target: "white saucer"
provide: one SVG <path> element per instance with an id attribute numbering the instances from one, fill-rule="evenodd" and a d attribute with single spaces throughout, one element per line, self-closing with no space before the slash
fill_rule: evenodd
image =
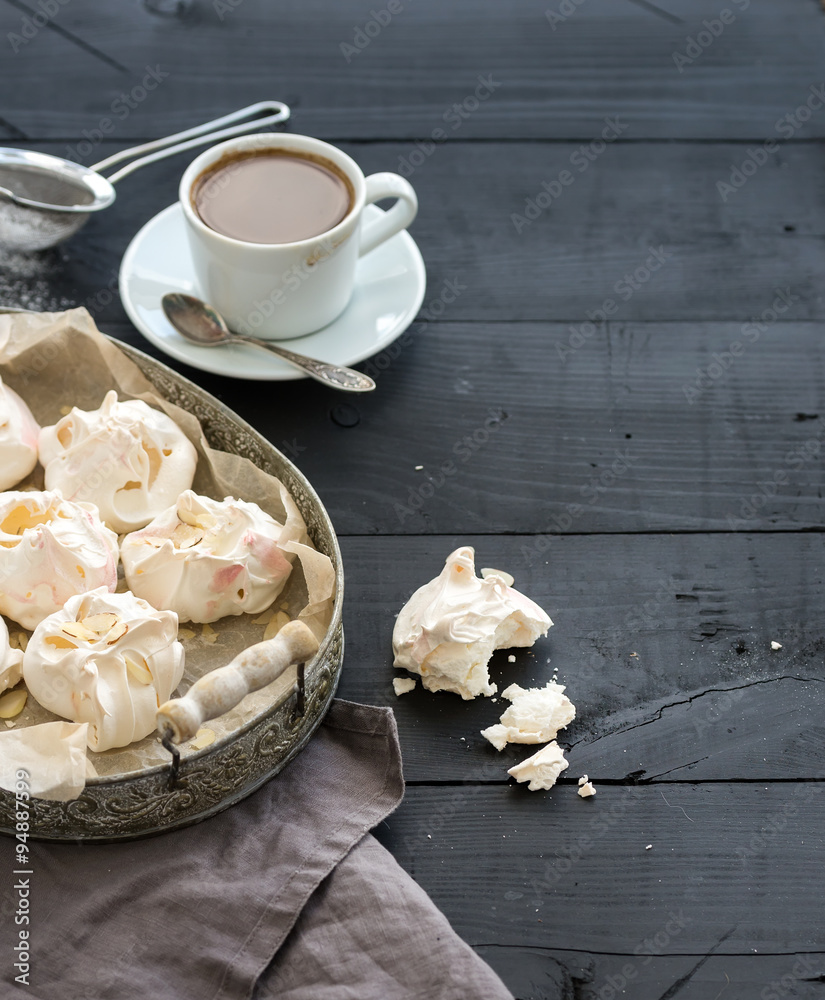
<path id="1" fill-rule="evenodd" d="M 252 380 L 288 380 L 306 377 L 297 369 L 258 348 L 241 344 L 207 349 L 191 344 L 178 335 L 161 310 L 161 298 L 166 292 L 177 291 L 204 297 L 195 280 L 181 206 L 177 202 L 156 215 L 136 234 L 123 256 L 118 283 L 124 308 L 137 329 L 160 350 L 182 362 L 208 372 Z M 317 359 L 341 365 L 352 365 L 373 355 L 395 340 L 411 324 L 423 301 L 426 283 L 424 263 L 416 243 L 405 230 L 362 258 L 357 266 L 355 291 L 349 305 L 335 321 L 315 333 L 281 342 L 284 346 Z M 366 221 L 383 210 L 371 205 L 365 208 Z"/>

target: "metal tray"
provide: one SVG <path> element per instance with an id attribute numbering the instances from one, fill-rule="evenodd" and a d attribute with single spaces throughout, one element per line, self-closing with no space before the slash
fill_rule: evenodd
<path id="1" fill-rule="evenodd" d="M 170 788 L 170 756 L 148 736 L 144 742 L 141 761 L 130 748 L 105 752 L 107 773 L 89 779 L 81 796 L 66 803 L 32 799 L 29 812 L 30 837 L 51 841 L 110 842 L 154 835 L 196 823 L 243 799 L 280 771 L 304 747 L 323 718 L 337 687 L 343 656 L 342 604 L 343 600 L 343 566 L 335 533 L 325 508 L 307 480 L 289 460 L 243 420 L 209 394 L 163 364 L 119 341 L 112 341 L 135 363 L 163 397 L 198 417 L 211 447 L 248 458 L 264 471 L 279 478 L 289 490 L 303 516 L 315 547 L 332 559 L 336 575 L 336 594 L 330 623 L 317 655 L 305 667 L 305 710 L 299 715 L 294 694 L 295 669 L 268 687 L 248 697 L 222 721 L 216 741 L 202 750 L 183 749 L 178 781 Z M 14 834 L 15 798 L 0 788 L 0 833 Z M 197 660 L 188 649 L 186 677 L 190 682 L 199 676 Z"/>

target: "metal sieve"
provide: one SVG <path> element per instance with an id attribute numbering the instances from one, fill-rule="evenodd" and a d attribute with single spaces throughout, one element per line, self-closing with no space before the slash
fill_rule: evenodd
<path id="1" fill-rule="evenodd" d="M 281 102 L 264 101 L 185 131 L 121 151 L 89 167 L 49 154 L 0 146 L 0 246 L 26 252 L 46 249 L 68 238 L 79 230 L 91 213 L 102 210 L 114 202 L 116 194 L 113 184 L 141 167 L 190 148 L 288 120 L 290 108 Z M 127 160 L 133 160 L 106 178 L 101 172 Z"/>

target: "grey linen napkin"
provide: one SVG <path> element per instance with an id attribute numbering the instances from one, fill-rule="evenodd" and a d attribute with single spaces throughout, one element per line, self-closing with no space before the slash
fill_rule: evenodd
<path id="1" fill-rule="evenodd" d="M 306 749 L 278 776 L 240 804 L 198 825 L 149 839 L 112 845 L 32 844 L 31 985 L 14 984 L 13 947 L 18 935 L 11 913 L 14 844 L 10 838 L 0 838 L 0 855 L 4 873 L 0 927 L 0 996 L 38 1000 L 270 1000 L 392 1000 L 400 998 L 513 1000 L 497 976 L 456 934 L 426 895 L 367 832 L 398 807 L 405 789 L 393 712 L 338 700 Z"/>

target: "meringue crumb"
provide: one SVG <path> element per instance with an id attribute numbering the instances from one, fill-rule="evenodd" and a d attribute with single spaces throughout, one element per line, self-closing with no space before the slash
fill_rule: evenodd
<path id="1" fill-rule="evenodd" d="M 564 752 L 554 740 L 542 748 L 532 756 L 511 768 L 507 772 L 519 782 L 529 782 L 528 787 L 529 791 L 546 790 L 552 788 L 561 772 L 569 766 L 564 757 Z"/>
<path id="2" fill-rule="evenodd" d="M 591 797 L 596 795 L 596 790 L 591 781 L 587 781 L 583 783 L 580 782 L 580 786 L 578 790 L 578 795 L 583 798 Z"/>
<path id="3" fill-rule="evenodd" d="M 267 626 L 264 633 L 264 640 L 268 640 L 274 638 L 284 626 L 290 621 L 289 616 L 282 611 L 278 611 L 273 617 Z"/>
<path id="4" fill-rule="evenodd" d="M 652 849 L 653 845 L 651 844 L 649 844 L 645 846 L 645 850 L 649 850 Z"/>
<path id="5" fill-rule="evenodd" d="M 258 617 L 252 620 L 252 624 L 257 625 L 268 625 L 271 620 L 274 616 L 275 612 L 273 609 L 265 612 Z"/>
<path id="6" fill-rule="evenodd" d="M 515 663 L 516 661 L 516 656 L 512 654 L 508 655 L 508 662 L 511 663 Z"/>
<path id="7" fill-rule="evenodd" d="M 782 648 L 782 644 L 776 641 L 771 641 L 770 645 L 772 650 L 778 650 Z"/>
<path id="8" fill-rule="evenodd" d="M 427 839 L 432 839 L 432 835 L 431 834 L 427 834 Z"/>
<path id="9" fill-rule="evenodd" d="M 583 774 L 579 779 L 578 782 L 578 786 L 582 786 L 587 783 L 589 779 L 587 774 Z"/>
<path id="10" fill-rule="evenodd" d="M 185 640 L 195 638 L 196 633 L 192 630 L 187 628 L 179 628 L 178 632 L 178 636 L 179 640 Z"/>
<path id="11" fill-rule="evenodd" d="M 190 749 L 199 750 L 208 746 L 214 742 L 216 737 L 215 732 L 207 728 L 200 728 L 192 742 L 190 742 Z"/>
<path id="12" fill-rule="evenodd" d="M 414 467 L 415 469 L 415 471 L 420 471 L 424 469 L 423 465 L 418 465 Z"/>
<path id="13" fill-rule="evenodd" d="M 207 622 L 202 625 L 202 637 L 207 643 L 213 644 L 218 640 L 218 634 Z"/>
<path id="14" fill-rule="evenodd" d="M 392 682 L 396 696 L 400 696 L 413 690 L 416 686 L 416 680 L 411 678 L 407 678 L 395 677 Z"/>
<path id="15" fill-rule="evenodd" d="M 507 743 L 536 744 L 555 739 L 559 731 L 567 726 L 576 716 L 575 706 L 564 694 L 565 686 L 549 682 L 544 688 L 524 689 L 517 684 L 512 684 L 502 693 L 502 697 L 513 703 L 501 716 L 499 723 L 482 730 L 481 734 L 500 752 Z"/>
<path id="16" fill-rule="evenodd" d="M 4 720 L 7 728 L 14 728 L 15 726 L 15 722 L 11 720 Z"/>

